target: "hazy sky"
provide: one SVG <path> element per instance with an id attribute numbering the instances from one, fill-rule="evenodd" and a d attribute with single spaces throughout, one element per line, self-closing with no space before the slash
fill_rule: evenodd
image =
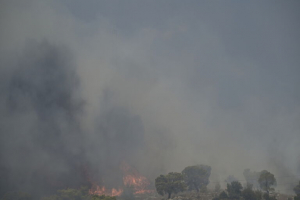
<path id="1" fill-rule="evenodd" d="M 44 163 L 56 163 L 59 174 L 69 170 L 71 164 L 62 162 L 67 156 L 71 163 L 79 157 L 99 169 L 104 170 L 103 162 L 107 162 L 114 166 L 125 158 L 145 174 L 152 176 L 171 171 L 181 171 L 184 167 L 194 164 L 206 164 L 212 166 L 212 179 L 222 181 L 231 174 L 242 179 L 242 171 L 247 168 L 256 171 L 267 169 L 279 177 L 300 176 L 300 50 L 299 1 L 184 1 L 178 0 L 158 1 L 142 0 L 122 1 L 74 0 L 40 1 L 6 1 L 0 2 L 0 58 L 1 166 L 3 170 L 12 169 L 7 179 L 13 181 L 20 170 L 19 163 L 21 155 L 17 149 L 32 149 L 27 154 L 30 161 L 27 170 L 34 174 L 41 169 Z"/>

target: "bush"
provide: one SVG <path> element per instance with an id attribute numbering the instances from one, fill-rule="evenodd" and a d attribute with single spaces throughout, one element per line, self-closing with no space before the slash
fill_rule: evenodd
<path id="1" fill-rule="evenodd" d="M 227 187 L 227 189 L 228 195 L 230 199 L 239 199 L 239 198 L 241 195 L 241 191 L 243 187 L 242 187 L 241 183 L 237 181 L 233 181 L 233 183 L 232 181 L 230 185 L 228 182 Z"/>
<path id="2" fill-rule="evenodd" d="M 5 194 L 1 199 L 2 200 L 31 200 L 33 199 L 31 195 L 27 193 L 23 192 L 9 192 Z"/>
<path id="3" fill-rule="evenodd" d="M 260 199 L 252 189 L 251 187 L 246 187 L 248 188 L 245 188 L 242 192 L 241 196 L 246 200 L 260 200 L 261 198 Z"/>
<path id="4" fill-rule="evenodd" d="M 228 196 L 226 192 L 224 191 L 222 191 L 219 196 L 219 199 L 228 199 Z"/>

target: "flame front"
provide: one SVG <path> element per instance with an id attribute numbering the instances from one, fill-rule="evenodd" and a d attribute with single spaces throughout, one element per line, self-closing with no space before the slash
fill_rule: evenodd
<path id="1" fill-rule="evenodd" d="M 123 173 L 123 184 L 124 186 L 132 188 L 134 194 L 138 194 L 151 193 L 154 191 L 146 189 L 149 187 L 150 183 L 147 179 L 146 177 L 140 175 L 137 170 L 128 165 L 127 163 L 123 162 L 120 167 Z M 116 189 L 116 188 L 109 189 L 104 186 L 100 186 L 94 182 L 90 180 L 91 184 L 92 182 L 92 187 L 89 191 L 90 194 L 95 194 L 101 196 L 101 195 L 112 196 L 119 196 L 125 191 L 121 188 Z"/>
<path id="2" fill-rule="evenodd" d="M 123 178 L 123 182 L 125 186 L 128 186 L 133 187 L 134 193 L 137 194 L 146 193 L 151 191 L 146 189 L 149 185 L 150 184 L 148 180 L 145 177 L 141 176 L 136 177 L 132 175 L 128 175 L 124 177 Z"/>
<path id="3" fill-rule="evenodd" d="M 149 187 L 150 183 L 147 179 L 146 177 L 140 175 L 137 170 L 136 170 L 131 167 L 126 163 L 122 163 L 122 164 L 120 167 L 124 174 L 125 174 L 123 177 L 123 184 L 126 186 L 133 187 L 134 193 L 137 194 L 150 193 L 154 191 L 146 189 Z"/>
<path id="4" fill-rule="evenodd" d="M 89 191 L 90 194 L 96 194 L 100 196 L 102 195 L 111 196 L 120 196 L 123 192 L 123 190 L 121 189 L 116 189 L 114 188 L 110 190 L 105 188 L 104 186 L 101 187 L 97 185 L 98 186 L 95 186 L 91 189 Z"/>

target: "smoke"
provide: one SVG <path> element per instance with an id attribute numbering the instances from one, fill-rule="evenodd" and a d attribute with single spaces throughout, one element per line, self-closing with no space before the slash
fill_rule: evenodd
<path id="1" fill-rule="evenodd" d="M 11 69 L 11 74 L 1 73 L 3 77 L 2 81 L 1 98 L 1 168 L 3 168 L 2 175 L 8 177 L 0 183 L 3 189 L 9 186 L 14 187 L 15 184 L 26 190 L 39 190 L 41 184 L 49 179 L 49 184 L 56 188 L 62 186 L 65 181 L 76 185 L 76 180 L 80 164 L 83 159 L 82 136 L 78 122 L 79 115 L 82 111 L 82 100 L 78 93 L 78 78 L 75 73 L 67 51 L 64 47 L 54 47 L 45 41 L 39 44 L 35 43 L 30 43 L 25 47 L 26 51 L 10 66 L 4 66 Z M 16 188 L 8 188 L 12 190 Z"/>
<path id="2" fill-rule="evenodd" d="M 294 180 L 285 178 L 281 184 L 279 177 L 300 177 L 299 148 L 300 112 L 299 95 L 299 56 L 294 52 L 299 52 L 297 17 L 296 4 L 273 4 L 271 11 L 268 4 L 241 3 L 235 7 L 229 3 L 216 5 L 207 2 L 200 6 L 195 1 L 185 5 L 177 1 L 170 4 L 131 1 L 121 6 L 115 2 L 97 3 L 92 1 L 88 3 L 63 1 L 2 1 L 0 23 L 1 30 L 0 41 L 0 150 L 0 194 L 13 190 L 24 190 L 38 195 L 50 193 L 58 189 L 90 184 L 91 179 L 110 186 L 121 184 L 119 167 L 122 162 L 127 162 L 152 180 L 160 174 L 172 171 L 182 171 L 187 165 L 204 164 L 212 167 L 211 181 L 224 181 L 229 174 L 243 180 L 243 170 L 260 171 L 267 169 L 277 176 L 278 187 L 289 187 Z"/>

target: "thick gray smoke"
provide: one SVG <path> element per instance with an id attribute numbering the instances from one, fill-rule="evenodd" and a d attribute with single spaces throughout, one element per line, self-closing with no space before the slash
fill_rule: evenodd
<path id="1" fill-rule="evenodd" d="M 104 108 L 95 119 L 94 133 L 85 132 L 81 129 L 80 121 L 83 116 L 85 104 L 79 88 L 79 78 L 76 72 L 75 64 L 69 50 L 62 46 L 49 44 L 46 40 L 40 43 L 32 42 L 27 44 L 19 58 L 7 67 L 12 69 L 10 73 L 2 71 L 1 110 L 1 163 L 1 193 L 16 190 L 23 190 L 33 193 L 44 194 L 68 187 L 78 187 L 82 185 L 90 185 L 92 181 L 101 181 L 109 187 L 116 187 L 120 182 L 121 175 L 115 175 L 120 171 L 119 167 L 122 162 L 136 163 L 136 159 L 141 158 L 144 143 L 144 127 L 139 116 L 131 114 L 127 109 L 111 103 L 112 97 L 109 90 L 104 91 L 103 99 L 99 100 L 99 107 Z"/>
<path id="2" fill-rule="evenodd" d="M 7 188 L 12 190 L 16 185 L 26 190 L 31 190 L 40 188 L 41 184 L 49 184 L 58 187 L 67 179 L 69 183 L 76 184 L 78 172 L 80 164 L 83 160 L 84 149 L 82 147 L 83 136 L 80 131 L 80 127 L 78 124 L 78 118 L 83 108 L 83 103 L 78 90 L 79 81 L 71 61 L 70 55 L 66 49 L 62 47 L 55 47 L 46 42 L 38 43 L 32 42 L 27 44 L 21 55 L 17 57 L 10 63 L 0 63 L 5 67 L 1 69 L 1 167 L 1 172 L 5 179 L 1 179 L 1 192 Z M 10 68 L 10 72 L 4 71 Z"/>
<path id="3" fill-rule="evenodd" d="M 149 1 L 48 1 L 7 1 L 0 2 L 0 124 L 0 196 L 10 190 L 24 190 L 38 195 L 50 193 L 61 188 L 89 185 L 93 181 L 112 187 L 121 184 L 120 163 L 127 162 L 153 181 L 157 175 L 172 171 L 182 171 L 187 165 L 202 164 L 212 166 L 211 183 L 219 181 L 224 184 L 227 176 L 232 175 L 245 183 L 243 169 L 259 172 L 265 169 L 275 174 L 279 189 L 290 189 L 300 177 L 300 118 L 299 63 L 299 2 L 226 2 L 168 1 L 161 2 Z"/>

